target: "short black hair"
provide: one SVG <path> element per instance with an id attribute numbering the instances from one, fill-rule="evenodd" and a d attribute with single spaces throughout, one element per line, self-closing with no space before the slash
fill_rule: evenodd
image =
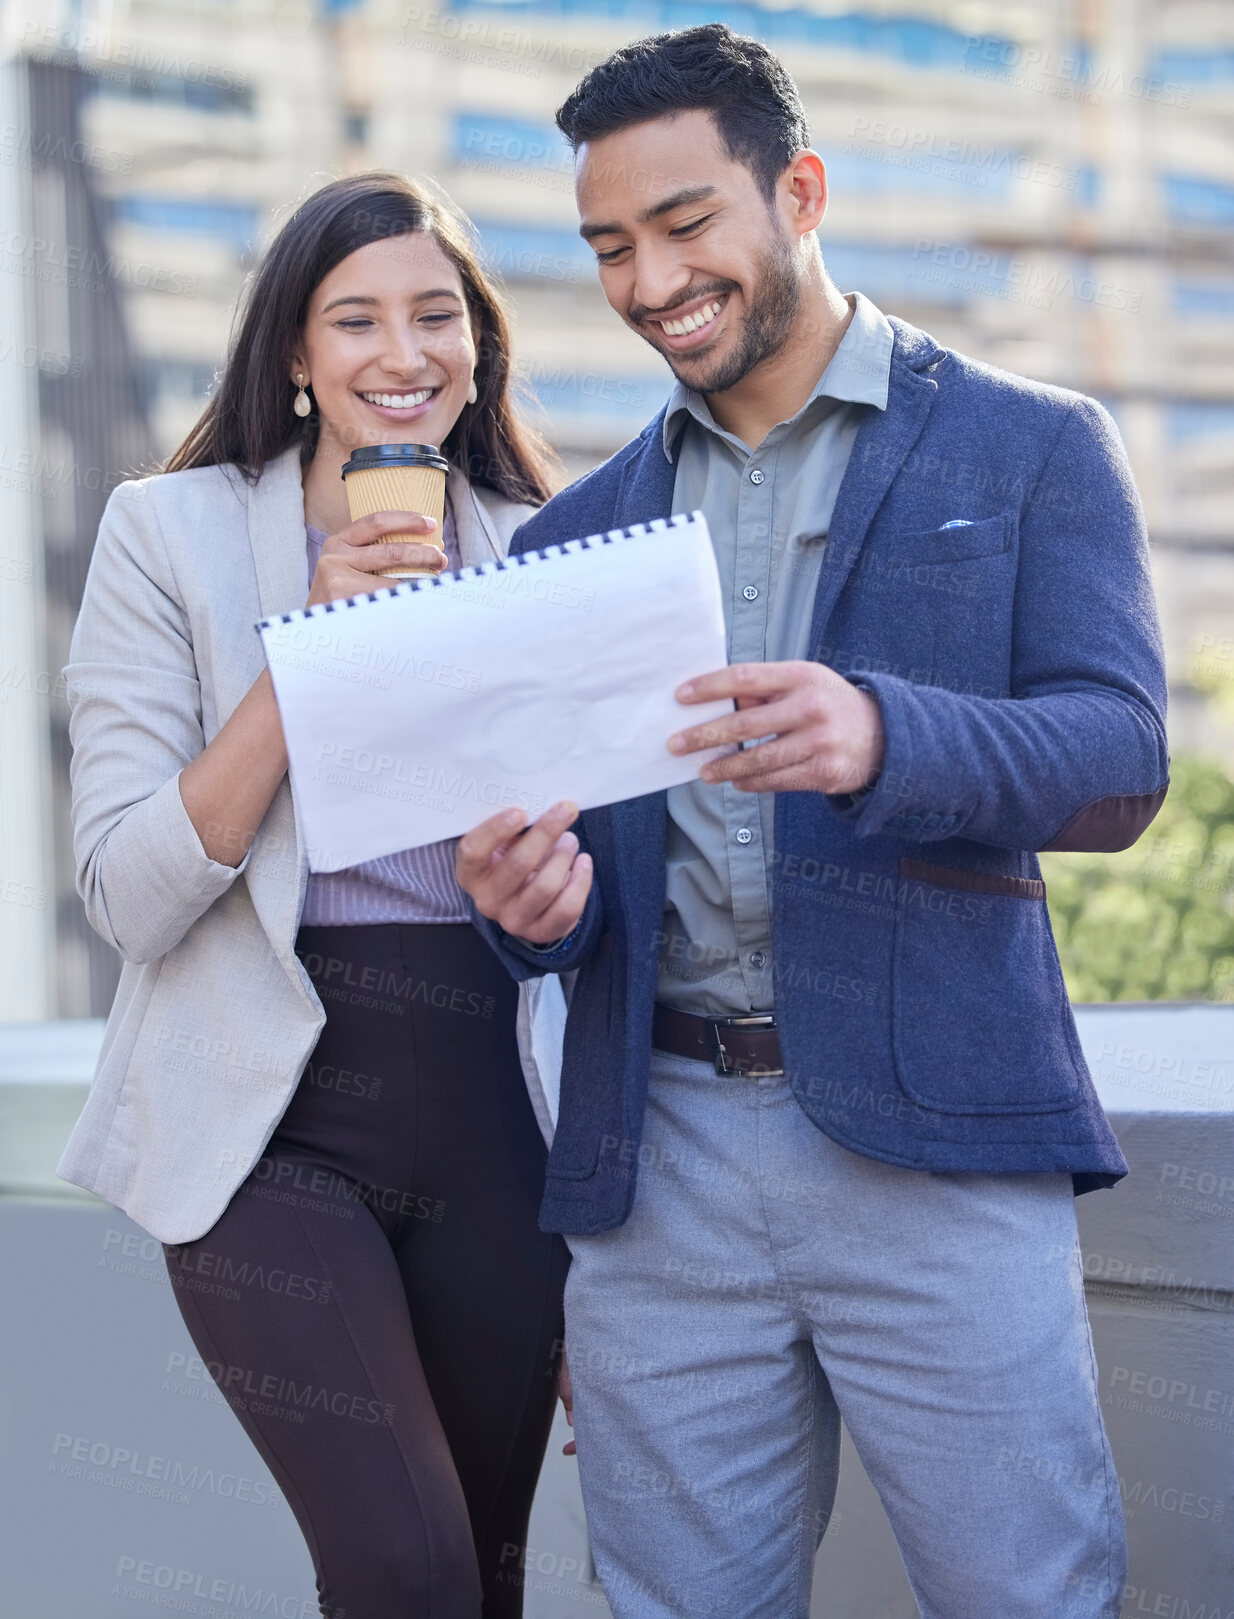
<path id="1" fill-rule="evenodd" d="M 777 180 L 796 153 L 809 145 L 809 131 L 796 85 L 779 59 L 757 40 L 736 34 L 722 23 L 710 24 L 649 37 L 624 46 L 590 71 L 556 113 L 556 123 L 572 148 L 636 124 L 690 110 L 710 111 L 729 156 L 750 169 L 766 200 L 771 200 Z"/>

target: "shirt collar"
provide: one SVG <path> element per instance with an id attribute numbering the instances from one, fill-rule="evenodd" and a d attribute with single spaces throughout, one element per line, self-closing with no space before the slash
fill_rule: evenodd
<path id="1" fill-rule="evenodd" d="M 833 356 L 804 405 L 791 420 L 796 421 L 820 396 L 839 401 L 867 404 L 884 411 L 887 405 L 894 332 L 885 315 L 863 293 L 855 292 L 853 315 Z M 713 433 L 721 433 L 703 397 L 677 380 L 670 394 L 663 421 L 662 442 L 666 458 L 673 461 L 672 447 L 684 417 L 689 416 Z"/>

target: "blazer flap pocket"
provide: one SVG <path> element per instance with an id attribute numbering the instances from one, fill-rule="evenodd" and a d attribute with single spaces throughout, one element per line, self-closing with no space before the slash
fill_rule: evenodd
<path id="1" fill-rule="evenodd" d="M 1044 900 L 1046 895 L 1045 881 L 1012 875 L 979 872 L 924 862 L 909 858 L 901 858 L 899 862 L 899 876 L 935 887 L 955 891 L 1001 896 L 1029 900 Z"/>
<path id="2" fill-rule="evenodd" d="M 934 530 L 909 533 L 897 536 L 893 545 L 908 558 L 926 561 L 959 561 L 1001 554 L 1007 550 L 1011 526 L 1010 514 L 1003 514 L 974 522 L 956 518 Z"/>

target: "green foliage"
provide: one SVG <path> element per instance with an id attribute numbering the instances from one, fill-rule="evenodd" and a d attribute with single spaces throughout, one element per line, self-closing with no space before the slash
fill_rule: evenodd
<path id="1" fill-rule="evenodd" d="M 1158 816 L 1133 849 L 1114 855 L 1048 854 L 1041 857 L 1051 916 L 1069 994 L 1074 1002 L 1182 1000 L 1234 1001 L 1234 784 L 1215 762 L 1196 756 L 1184 756 L 1173 761 L 1171 789 Z"/>

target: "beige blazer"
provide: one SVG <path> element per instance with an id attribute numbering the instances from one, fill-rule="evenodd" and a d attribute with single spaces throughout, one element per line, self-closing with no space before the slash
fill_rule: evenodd
<path id="1" fill-rule="evenodd" d="M 292 448 L 249 485 L 233 466 L 196 469 L 128 482 L 115 489 L 104 513 L 65 672 L 70 709 L 74 835 L 78 887 L 93 927 L 121 953 L 124 964 L 91 1092 L 59 1165 L 59 1175 L 115 1204 L 162 1242 L 181 1243 L 206 1233 L 261 1156 L 316 1044 L 326 1013 L 293 949 L 309 870 L 287 780 L 283 780 L 244 863 L 234 869 L 208 859 L 179 797 L 178 773 L 214 737 L 265 666 L 256 621 L 303 605 L 307 592 L 306 538 L 298 451 Z M 552 975 L 521 991 L 519 1048 L 541 1129 L 550 1133 L 565 1003 Z M 465 566 L 496 559 L 530 509 L 469 484 L 453 470 L 447 486 Z"/>

